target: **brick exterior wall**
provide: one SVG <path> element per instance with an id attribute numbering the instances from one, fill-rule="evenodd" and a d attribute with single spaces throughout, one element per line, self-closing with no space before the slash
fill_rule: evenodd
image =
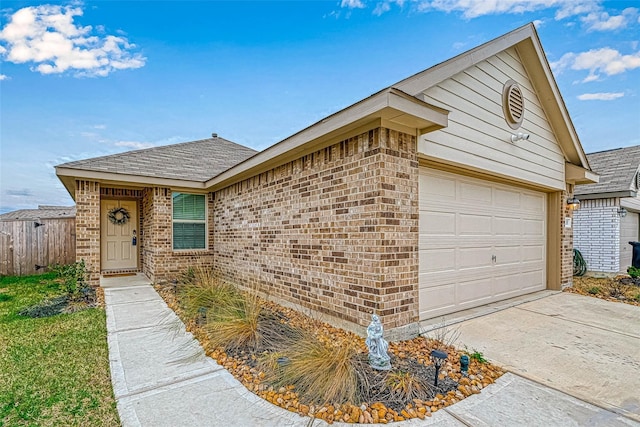
<path id="1" fill-rule="evenodd" d="M 385 327 L 391 329 L 418 321 L 418 167 L 415 136 L 404 134 L 383 128 L 379 128 L 343 141 L 216 192 L 214 204 L 215 232 L 215 270 L 223 279 L 251 286 L 256 286 L 269 295 L 352 324 L 367 325 L 373 312 L 379 314 Z"/>
<path id="2" fill-rule="evenodd" d="M 587 264 L 588 271 L 597 272 L 615 273 L 619 272 L 620 258 L 620 218 L 617 212 L 619 201 L 615 197 L 606 199 L 581 200 L 581 208 L 574 213 L 574 235 L 573 242 L 575 247 L 580 250 Z"/>
<path id="3" fill-rule="evenodd" d="M 213 226 L 213 198 L 211 194 L 207 195 L 208 235 L 208 250 L 174 251 L 172 247 L 172 189 L 162 187 L 144 188 L 142 196 L 142 235 L 143 240 L 142 253 L 142 265 L 143 271 L 152 281 L 161 282 L 174 279 L 190 267 L 209 266 L 213 265 Z"/>
<path id="4" fill-rule="evenodd" d="M 80 180 L 76 180 L 76 192 L 75 196 L 76 204 L 76 261 L 84 260 L 86 267 L 88 283 L 92 286 L 99 286 L 100 270 L 100 184 L 96 182 Z"/>

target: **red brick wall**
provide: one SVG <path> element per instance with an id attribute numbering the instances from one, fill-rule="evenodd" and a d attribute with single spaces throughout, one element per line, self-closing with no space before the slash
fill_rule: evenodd
<path id="1" fill-rule="evenodd" d="M 418 168 L 415 136 L 379 128 L 338 143 L 216 192 L 214 201 L 215 267 L 218 274 L 227 280 L 249 286 L 258 284 L 263 292 L 326 315 L 360 325 L 368 325 L 372 311 L 379 314 L 386 328 L 395 328 L 418 320 Z"/>
<path id="2" fill-rule="evenodd" d="M 76 261 L 84 260 L 86 266 L 88 283 L 93 286 L 99 286 L 100 270 L 100 184 L 92 181 L 76 180 L 76 192 L 75 196 L 76 206 Z"/>
<path id="3" fill-rule="evenodd" d="M 142 249 L 143 271 L 152 281 L 160 282 L 174 279 L 189 268 L 204 265 L 213 265 L 213 226 L 211 228 L 213 211 L 212 194 L 207 195 L 209 225 L 208 250 L 174 251 L 172 247 L 172 189 L 162 187 L 144 188 L 142 200 L 142 234 L 143 244 Z"/>

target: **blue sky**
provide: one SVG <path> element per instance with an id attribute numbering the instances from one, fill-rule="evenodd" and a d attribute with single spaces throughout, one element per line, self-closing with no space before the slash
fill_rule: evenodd
<path id="1" fill-rule="evenodd" d="M 524 0 L 414 0 L 377 1 L 355 0 L 304 2 L 133 1 L 29 2 L 4 0 L 0 14 L 0 212 L 46 204 L 71 205 L 73 201 L 55 175 L 54 166 L 64 162 L 154 146 L 206 138 L 214 131 L 226 139 L 260 150 L 333 113 L 393 83 L 530 22 L 534 21 L 562 94 L 586 153 L 640 144 L 640 1 Z"/>

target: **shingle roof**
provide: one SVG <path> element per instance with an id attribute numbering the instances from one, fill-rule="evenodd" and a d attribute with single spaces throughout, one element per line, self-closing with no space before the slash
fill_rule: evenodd
<path id="1" fill-rule="evenodd" d="M 57 166 L 64 168 L 161 178 L 199 181 L 203 182 L 256 154 L 255 150 L 218 137 L 201 140 L 132 151 L 106 156 L 70 162 Z"/>
<path id="2" fill-rule="evenodd" d="M 634 146 L 632 147 L 622 148 L 587 154 L 587 157 L 592 170 L 596 173 L 600 175 L 599 183 L 593 184 L 577 185 L 575 191 L 575 195 L 583 195 L 620 192 L 633 189 L 634 178 L 640 166 L 640 146 Z"/>
<path id="3" fill-rule="evenodd" d="M 36 209 L 24 209 L 6 213 L 0 215 L 0 221 L 25 220 L 49 219 L 58 218 L 74 218 L 76 214 L 76 210 L 75 206 L 41 206 Z"/>

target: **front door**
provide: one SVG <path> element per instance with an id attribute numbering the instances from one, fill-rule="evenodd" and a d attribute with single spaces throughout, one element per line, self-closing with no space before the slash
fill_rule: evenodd
<path id="1" fill-rule="evenodd" d="M 130 200 L 101 200 L 101 266 L 102 270 L 113 270 L 136 269 L 138 256 L 137 245 L 138 220 L 137 211 L 137 205 L 136 201 Z"/>

